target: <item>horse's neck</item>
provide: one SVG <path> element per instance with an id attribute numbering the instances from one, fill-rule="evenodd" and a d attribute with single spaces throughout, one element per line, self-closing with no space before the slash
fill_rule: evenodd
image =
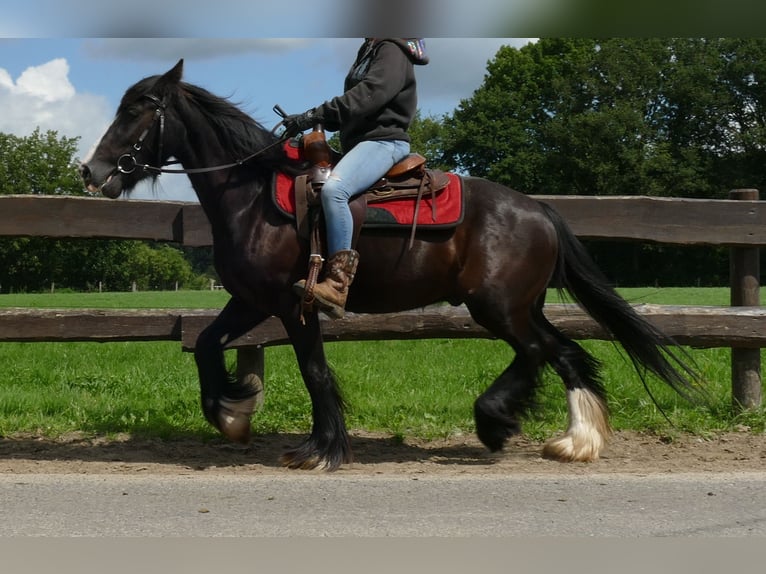
<path id="1" fill-rule="evenodd" d="M 262 180 L 251 175 L 253 171 L 244 171 L 244 168 L 237 167 L 208 173 L 190 175 L 190 180 L 203 210 L 211 226 L 215 240 L 225 237 L 235 237 L 240 229 L 252 225 L 252 219 L 255 214 L 255 204 L 266 184 Z"/>
<path id="2" fill-rule="evenodd" d="M 217 169 L 201 173 L 189 174 L 189 179 L 201 205 L 215 231 L 222 233 L 233 228 L 239 228 L 243 217 L 248 217 L 255 201 L 268 184 L 266 175 L 257 175 L 255 170 L 242 166 L 238 166 L 231 168 Z M 186 126 L 188 134 L 182 156 L 178 158 L 185 169 L 205 169 L 229 164 L 243 158 L 232 156 L 232 153 L 221 146 L 214 129 L 210 126 L 196 122 L 187 121 Z M 192 130 L 191 125 L 197 126 Z"/>

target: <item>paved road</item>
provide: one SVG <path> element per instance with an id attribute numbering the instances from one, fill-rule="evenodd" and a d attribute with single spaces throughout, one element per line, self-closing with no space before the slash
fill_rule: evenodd
<path id="1" fill-rule="evenodd" d="M 370 477 L 304 474 L 265 476 L 187 475 L 181 476 L 57 475 L 0 475 L 0 536 L 177 537 L 307 536 L 400 537 L 450 536 L 579 536 L 653 537 L 766 536 L 766 472 L 739 474 L 549 476 L 417 477 Z"/>

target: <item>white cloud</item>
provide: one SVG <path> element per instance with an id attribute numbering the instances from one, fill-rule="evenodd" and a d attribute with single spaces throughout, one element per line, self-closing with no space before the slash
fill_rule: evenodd
<path id="1" fill-rule="evenodd" d="M 5 69 L 0 68 L 0 90 L 3 89 L 9 90 L 13 89 L 14 84 L 12 79 L 9 73 Z"/>
<path id="2" fill-rule="evenodd" d="M 66 60 L 62 58 L 58 58 L 36 67 L 29 67 L 21 74 L 16 83 L 15 90 L 22 94 L 33 96 L 49 103 L 70 99 L 74 96 L 75 90 L 68 78 L 69 66 Z"/>
<path id="3" fill-rule="evenodd" d="M 56 131 L 60 136 L 73 137 L 80 137 L 80 157 L 84 156 L 87 149 L 105 130 L 111 119 L 111 109 L 105 97 L 88 94 L 78 94 L 68 78 L 69 66 L 65 59 L 55 59 L 40 65 L 27 68 L 15 81 L 5 69 L 0 68 L 0 108 L 3 112 L 0 116 L 0 132 L 26 137 L 38 128 L 44 132 L 50 130 Z"/>

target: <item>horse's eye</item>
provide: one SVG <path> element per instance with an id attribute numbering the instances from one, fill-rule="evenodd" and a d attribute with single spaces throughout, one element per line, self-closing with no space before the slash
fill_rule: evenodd
<path id="1" fill-rule="evenodd" d="M 138 104 L 135 104 L 128 106 L 125 111 L 126 114 L 131 117 L 134 118 L 140 115 L 142 111 L 142 106 Z"/>

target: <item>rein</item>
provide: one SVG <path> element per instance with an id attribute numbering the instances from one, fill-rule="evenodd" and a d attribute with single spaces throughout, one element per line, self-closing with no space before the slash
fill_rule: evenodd
<path id="1" fill-rule="evenodd" d="M 133 146 L 133 151 L 121 155 L 117 160 L 116 170 L 123 174 L 130 174 L 138 168 L 156 173 L 193 174 L 217 171 L 239 166 L 265 153 L 274 147 L 282 144 L 287 138 L 283 137 L 244 158 L 230 163 L 208 167 L 181 169 L 175 169 L 164 167 L 178 162 L 170 162 L 162 163 L 162 156 L 165 122 L 165 112 L 167 105 L 165 100 L 151 94 L 147 94 L 143 97 L 150 99 L 156 106 L 154 117 L 151 124 L 141 133 L 138 140 Z M 138 162 L 134 154 L 141 150 L 145 139 L 158 120 L 160 125 L 158 159 L 157 166 Z"/>

